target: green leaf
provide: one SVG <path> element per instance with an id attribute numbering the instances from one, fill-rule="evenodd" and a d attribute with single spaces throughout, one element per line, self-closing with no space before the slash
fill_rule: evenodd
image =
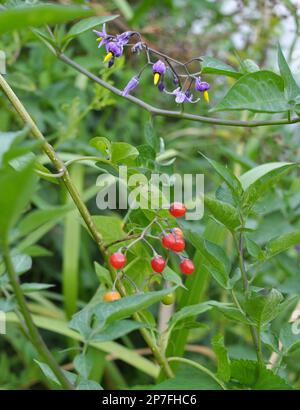
<path id="1" fill-rule="evenodd" d="M 181 309 L 172 315 L 169 322 L 169 328 L 171 328 L 178 324 L 178 322 L 185 321 L 189 319 L 193 318 L 211 309 L 212 308 L 209 304 L 209 302 L 205 302 L 203 303 L 202 303 L 186 306 Z"/>
<path id="2" fill-rule="evenodd" d="M 249 59 L 245 59 L 243 62 L 243 67 L 247 73 L 250 73 L 260 71 L 260 69 L 259 67 L 253 60 Z"/>
<path id="3" fill-rule="evenodd" d="M 59 385 L 61 384 L 55 375 L 52 370 L 48 365 L 48 364 L 41 362 L 35 359 L 34 358 L 35 363 L 37 363 L 40 368 L 45 376 L 51 381 Z M 62 369 L 62 370 L 64 374 L 72 385 L 73 384 L 76 382 L 76 375 L 73 373 Z"/>
<path id="4" fill-rule="evenodd" d="M 88 339 L 97 342 L 106 342 L 118 339 L 136 330 L 143 328 L 148 327 L 148 325 L 144 323 L 138 322 L 131 320 L 121 320 L 112 323 L 106 326 L 101 333 L 97 333 L 93 334 L 93 338 Z"/>
<path id="5" fill-rule="evenodd" d="M 110 142 L 107 138 L 103 137 L 95 137 L 90 140 L 89 144 L 101 152 L 105 158 L 109 158 L 110 160 L 111 154 L 111 144 Z"/>
<path id="6" fill-rule="evenodd" d="M 282 78 L 276 74 L 270 71 L 257 71 L 257 72 L 246 74 L 238 80 L 228 92 L 220 103 L 210 111 L 242 110 L 247 110 L 255 112 L 262 112 L 271 113 L 286 112 L 290 110 L 291 108 L 285 98 L 284 91 L 284 83 Z"/>
<path id="7" fill-rule="evenodd" d="M 70 323 L 70 327 L 80 332 L 83 336 L 86 339 L 98 333 L 107 325 L 115 321 L 129 317 L 134 313 L 141 310 L 146 309 L 153 304 L 159 301 L 167 294 L 175 290 L 177 288 L 175 287 L 159 291 L 137 294 L 122 298 L 117 301 L 109 303 L 102 302 L 89 304 L 81 311 L 74 315 Z"/>
<path id="8" fill-rule="evenodd" d="M 240 322 L 248 325 L 253 324 L 243 313 L 232 304 L 230 303 L 226 303 L 214 301 L 208 301 L 209 305 L 213 307 L 222 313 L 228 319 L 236 322 Z"/>
<path id="9" fill-rule="evenodd" d="M 82 20 L 73 25 L 65 37 L 64 36 L 63 42 L 64 42 L 77 36 L 83 33 L 107 22 L 115 19 L 119 16 L 117 15 L 114 15 L 110 16 L 100 16 L 92 17 L 85 19 Z"/>
<path id="10" fill-rule="evenodd" d="M 244 192 L 242 200 L 243 204 L 243 207 L 247 212 L 261 196 L 284 176 L 289 171 L 296 168 L 299 164 L 293 163 L 276 162 L 261 165 L 247 172 L 240 177 L 241 182 L 245 191 Z"/>
<path id="11" fill-rule="evenodd" d="M 287 233 L 279 236 L 274 239 L 271 240 L 266 246 L 266 255 L 267 257 L 271 257 L 288 249 L 291 247 L 296 245 L 300 243 L 300 230 L 289 232 Z"/>
<path id="12" fill-rule="evenodd" d="M 103 388 L 100 384 L 93 380 L 81 380 L 77 386 L 76 385 L 76 390 L 103 390 Z"/>
<path id="13" fill-rule="evenodd" d="M 94 262 L 95 270 L 96 274 L 101 285 L 107 286 L 108 288 L 112 287 L 112 280 L 110 274 L 110 272 L 102 265 L 96 262 Z"/>
<path id="14" fill-rule="evenodd" d="M 15 171 L 14 169 L 6 167 L 0 171 L 0 190 L 2 193 L 0 196 L 0 207 L 1 211 L 0 216 L 0 246 L 7 239 L 9 231 L 17 221 L 24 209 L 28 204 L 36 187 L 36 181 L 37 179 L 33 172 L 33 162 L 31 162 L 20 171 Z"/>
<path id="15" fill-rule="evenodd" d="M 258 327 L 261 327 L 266 324 L 273 320 L 281 311 L 280 307 L 283 297 L 281 293 L 275 289 L 273 289 L 266 295 L 251 291 L 246 295 L 246 299 L 244 304 L 244 308 L 246 312 L 253 321 L 255 321 Z"/>
<path id="16" fill-rule="evenodd" d="M 61 206 L 57 207 L 40 209 L 34 211 L 24 217 L 20 222 L 18 229 L 18 235 L 24 236 L 33 231 L 44 224 L 50 221 L 59 221 L 70 209 L 66 206 Z"/>
<path id="17" fill-rule="evenodd" d="M 55 286 L 55 285 L 50 284 L 38 283 L 23 283 L 21 286 L 22 289 L 24 293 L 29 293 L 36 292 L 48 289 Z"/>
<path id="18" fill-rule="evenodd" d="M 181 365 L 174 378 L 169 379 L 155 385 L 137 386 L 134 387 L 134 390 L 138 389 L 147 390 L 205 390 L 221 390 L 221 386 L 208 375 L 196 369 L 189 366 L 183 366 Z"/>
<path id="19" fill-rule="evenodd" d="M 283 379 L 276 375 L 271 371 L 260 365 L 256 361 L 240 359 L 238 360 L 232 360 L 231 369 L 231 380 L 238 383 L 238 388 L 249 388 L 253 390 L 292 390 L 292 387 Z"/>
<path id="20" fill-rule="evenodd" d="M 19 253 L 12 256 L 12 259 L 15 271 L 18 275 L 23 273 L 26 272 L 31 269 L 32 265 L 32 258 L 25 254 L 19 254 Z"/>
<path id="21" fill-rule="evenodd" d="M 282 345 L 282 351 L 284 355 L 286 355 L 290 353 L 290 352 L 294 350 L 299 349 L 300 345 L 300 339 L 299 335 L 300 331 L 299 324 L 299 320 L 293 323 L 287 323 L 282 326 L 280 330 L 279 339 Z"/>
<path id="22" fill-rule="evenodd" d="M 284 82 L 285 89 L 288 101 L 294 101 L 296 98 L 300 93 L 300 89 L 295 80 L 293 76 L 285 58 L 282 51 L 280 44 L 278 44 L 278 64 L 282 78 L 283 78 Z"/>
<path id="23" fill-rule="evenodd" d="M 205 74 L 205 73 L 209 74 L 224 75 L 230 77 L 236 78 L 240 78 L 243 74 L 239 72 L 237 72 L 234 68 L 220 60 L 216 58 L 208 56 L 201 56 L 202 64 L 201 62 L 202 68 L 202 73 Z"/>
<path id="24" fill-rule="evenodd" d="M 66 6 L 51 4 L 42 4 L 38 5 L 34 5 L 20 6 L 0 12 L 0 34 L 30 26 L 31 27 L 38 27 L 47 24 L 51 25 L 65 22 L 79 18 L 82 18 L 90 16 L 94 14 L 93 9 L 89 9 L 85 7 L 75 6 L 70 5 Z"/>
<path id="25" fill-rule="evenodd" d="M 74 367 L 75 369 L 78 373 L 81 376 L 85 379 L 88 379 L 93 366 L 93 364 L 91 360 L 91 356 L 80 353 L 74 359 Z"/>
<path id="26" fill-rule="evenodd" d="M 254 241 L 247 236 L 245 236 L 245 243 L 247 250 L 251 256 L 252 256 L 256 259 L 263 259 L 264 257 L 264 253 L 259 245 Z"/>
<path id="27" fill-rule="evenodd" d="M 210 164 L 218 174 L 231 190 L 233 194 L 237 196 L 238 197 L 242 194 L 243 190 L 240 180 L 237 178 L 229 168 L 205 156 L 201 153 L 201 154 Z"/>
<path id="28" fill-rule="evenodd" d="M 227 203 L 205 196 L 204 200 L 204 204 L 209 210 L 216 220 L 220 222 L 230 230 L 232 231 L 236 229 L 237 227 L 241 225 L 239 215 L 236 209 L 231 205 Z"/>
<path id="29" fill-rule="evenodd" d="M 229 274 L 231 269 L 231 264 L 225 253 L 223 249 L 217 245 L 213 243 L 203 239 L 199 234 L 194 232 L 190 232 L 188 237 L 197 250 L 201 253 L 202 257 L 202 270 L 206 271 L 207 270 L 222 287 L 226 289 L 230 288 Z"/>
<path id="30" fill-rule="evenodd" d="M 263 177 L 267 175 L 271 172 L 277 170 L 281 170 L 281 169 L 285 170 L 285 168 L 294 167 L 298 164 L 295 163 L 287 162 L 270 162 L 272 163 L 268 163 L 260 165 L 248 171 L 242 175 L 239 178 L 243 188 L 245 190 L 247 189 L 256 182 Z"/>
<path id="31" fill-rule="evenodd" d="M 230 378 L 231 373 L 230 364 L 231 366 L 230 361 L 227 350 L 224 344 L 224 337 L 221 335 L 217 335 L 213 337 L 212 342 L 213 349 L 217 357 L 218 366 L 217 375 L 218 377 L 227 382 Z"/>
<path id="32" fill-rule="evenodd" d="M 178 286 L 180 286 L 186 289 L 179 274 L 178 274 L 174 271 L 168 266 L 166 266 L 164 270 L 161 274 L 165 281 L 170 282 Z"/>
<path id="33" fill-rule="evenodd" d="M 113 142 L 111 145 L 111 159 L 112 163 L 116 163 L 117 164 L 121 163 L 126 164 L 134 159 L 139 155 L 139 151 L 133 146 L 127 143 L 123 142 Z"/>
<path id="34" fill-rule="evenodd" d="M 92 218 L 98 230 L 101 234 L 105 243 L 109 243 L 122 238 L 126 236 L 122 228 L 123 223 L 121 219 L 119 217 L 111 216 L 94 215 Z"/>
<path id="35" fill-rule="evenodd" d="M 11 132 L 0 132 L 0 167 L 5 161 L 6 163 L 5 158 L 6 156 L 13 147 L 20 144 L 23 139 L 27 136 L 28 132 L 28 127 L 27 127 L 23 129 L 23 130 Z"/>

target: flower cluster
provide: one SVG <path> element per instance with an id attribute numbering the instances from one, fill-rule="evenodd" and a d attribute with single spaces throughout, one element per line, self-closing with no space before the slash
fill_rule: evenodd
<path id="1" fill-rule="evenodd" d="M 201 62 L 201 59 L 197 58 L 193 59 L 186 63 L 183 63 L 167 56 L 151 48 L 143 42 L 138 32 L 128 31 L 118 35 L 113 35 L 107 34 L 105 23 L 101 31 L 93 30 L 97 37 L 99 43 L 99 47 L 105 46 L 106 50 L 106 55 L 103 61 L 108 63 L 109 69 L 114 64 L 115 60 L 123 55 L 125 46 L 131 47 L 132 53 L 139 53 L 142 51 L 146 54 L 147 62 L 143 68 L 130 80 L 123 90 L 122 95 L 127 97 L 139 84 L 140 78 L 146 67 L 151 66 L 152 70 L 154 86 L 160 91 L 175 97 L 175 102 L 179 104 L 188 103 L 197 103 L 200 99 L 199 94 L 198 97 L 194 98 L 191 91 L 193 89 L 196 93 L 202 93 L 205 101 L 209 104 L 209 96 L 208 91 L 210 88 L 210 84 L 202 80 L 200 76 L 201 71 L 192 74 L 189 70 L 189 66 L 191 62 L 196 61 Z M 167 90 L 166 77 L 168 73 L 177 87 L 173 90 Z M 135 38 L 139 39 L 134 43 L 130 43 L 131 39 Z"/>

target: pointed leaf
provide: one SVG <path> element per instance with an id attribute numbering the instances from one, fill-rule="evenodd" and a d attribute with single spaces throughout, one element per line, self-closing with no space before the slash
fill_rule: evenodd
<path id="1" fill-rule="evenodd" d="M 220 103 L 211 110 L 214 111 L 239 110 L 247 110 L 255 112 L 262 112 L 271 113 L 286 112 L 290 110 L 291 108 L 285 98 L 284 89 L 284 83 L 282 78 L 276 74 L 270 71 L 258 71 L 256 72 L 247 74 L 240 78 L 228 92 Z"/>
<path id="2" fill-rule="evenodd" d="M 287 95 L 288 101 L 293 100 L 299 95 L 300 95 L 300 89 L 295 80 L 293 76 L 285 58 L 282 51 L 280 44 L 278 44 L 278 64 L 280 71 L 282 77 L 284 81 L 285 89 Z"/>

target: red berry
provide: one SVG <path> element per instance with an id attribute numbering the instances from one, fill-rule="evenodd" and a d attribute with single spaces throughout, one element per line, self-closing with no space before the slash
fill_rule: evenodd
<path id="1" fill-rule="evenodd" d="M 186 212 L 186 209 L 185 205 L 179 202 L 175 202 L 170 205 L 169 211 L 171 215 L 177 218 L 180 217 L 184 216 Z"/>
<path id="2" fill-rule="evenodd" d="M 172 234 L 168 234 L 163 237 L 162 242 L 163 246 L 168 249 L 172 249 L 172 247 L 175 243 L 175 236 Z"/>
<path id="3" fill-rule="evenodd" d="M 121 269 L 125 266 L 126 262 L 126 256 L 120 252 L 116 252 L 110 256 L 110 264 L 116 269 Z"/>
<path id="4" fill-rule="evenodd" d="M 177 228 L 173 228 L 172 231 L 173 235 L 174 234 L 176 238 L 183 238 L 184 234 L 183 236 L 183 231 L 179 228 L 175 227 Z"/>
<path id="5" fill-rule="evenodd" d="M 162 256 L 158 255 L 156 255 L 151 261 L 151 265 L 153 270 L 158 273 L 161 273 L 164 269 L 166 265 L 166 262 Z"/>
<path id="6" fill-rule="evenodd" d="M 174 243 L 171 248 L 174 252 L 182 252 L 185 248 L 185 242 L 183 238 L 176 238 L 175 242 Z"/>
<path id="7" fill-rule="evenodd" d="M 189 259 L 184 259 L 180 264 L 180 269 L 184 274 L 189 275 L 193 273 L 195 269 L 193 262 Z"/>

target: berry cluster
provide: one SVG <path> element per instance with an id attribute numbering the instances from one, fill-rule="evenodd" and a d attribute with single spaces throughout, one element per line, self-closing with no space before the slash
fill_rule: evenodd
<path id="1" fill-rule="evenodd" d="M 182 273 L 186 275 L 189 275 L 193 273 L 195 269 L 193 262 L 179 253 L 185 251 L 185 243 L 183 231 L 177 227 L 170 227 L 166 228 L 162 227 L 161 223 L 164 222 L 168 224 L 168 219 L 164 219 L 157 216 L 135 239 L 135 240 L 125 247 L 121 247 L 118 251 L 112 254 L 109 259 L 109 262 L 112 267 L 118 270 L 122 270 L 125 266 L 127 261 L 125 252 L 138 241 L 143 240 L 149 245 L 152 250 L 153 254 L 151 261 L 151 266 L 154 273 L 162 273 L 167 265 L 167 260 L 164 256 L 157 254 L 153 247 L 146 238 L 148 235 L 152 238 L 156 238 L 160 240 L 163 247 L 168 250 L 174 252 L 179 255 L 180 261 L 179 267 Z M 169 208 L 169 212 L 173 217 L 178 218 L 183 217 L 186 212 L 186 208 L 184 204 L 177 202 L 173 202 Z M 114 288 L 113 291 L 107 293 L 104 297 L 104 301 L 112 301 L 120 299 L 120 295 Z M 158 225 L 161 231 L 160 237 L 155 237 L 150 234 L 150 230 L 154 223 Z M 165 299 L 166 302 L 175 299 L 170 297 Z"/>

